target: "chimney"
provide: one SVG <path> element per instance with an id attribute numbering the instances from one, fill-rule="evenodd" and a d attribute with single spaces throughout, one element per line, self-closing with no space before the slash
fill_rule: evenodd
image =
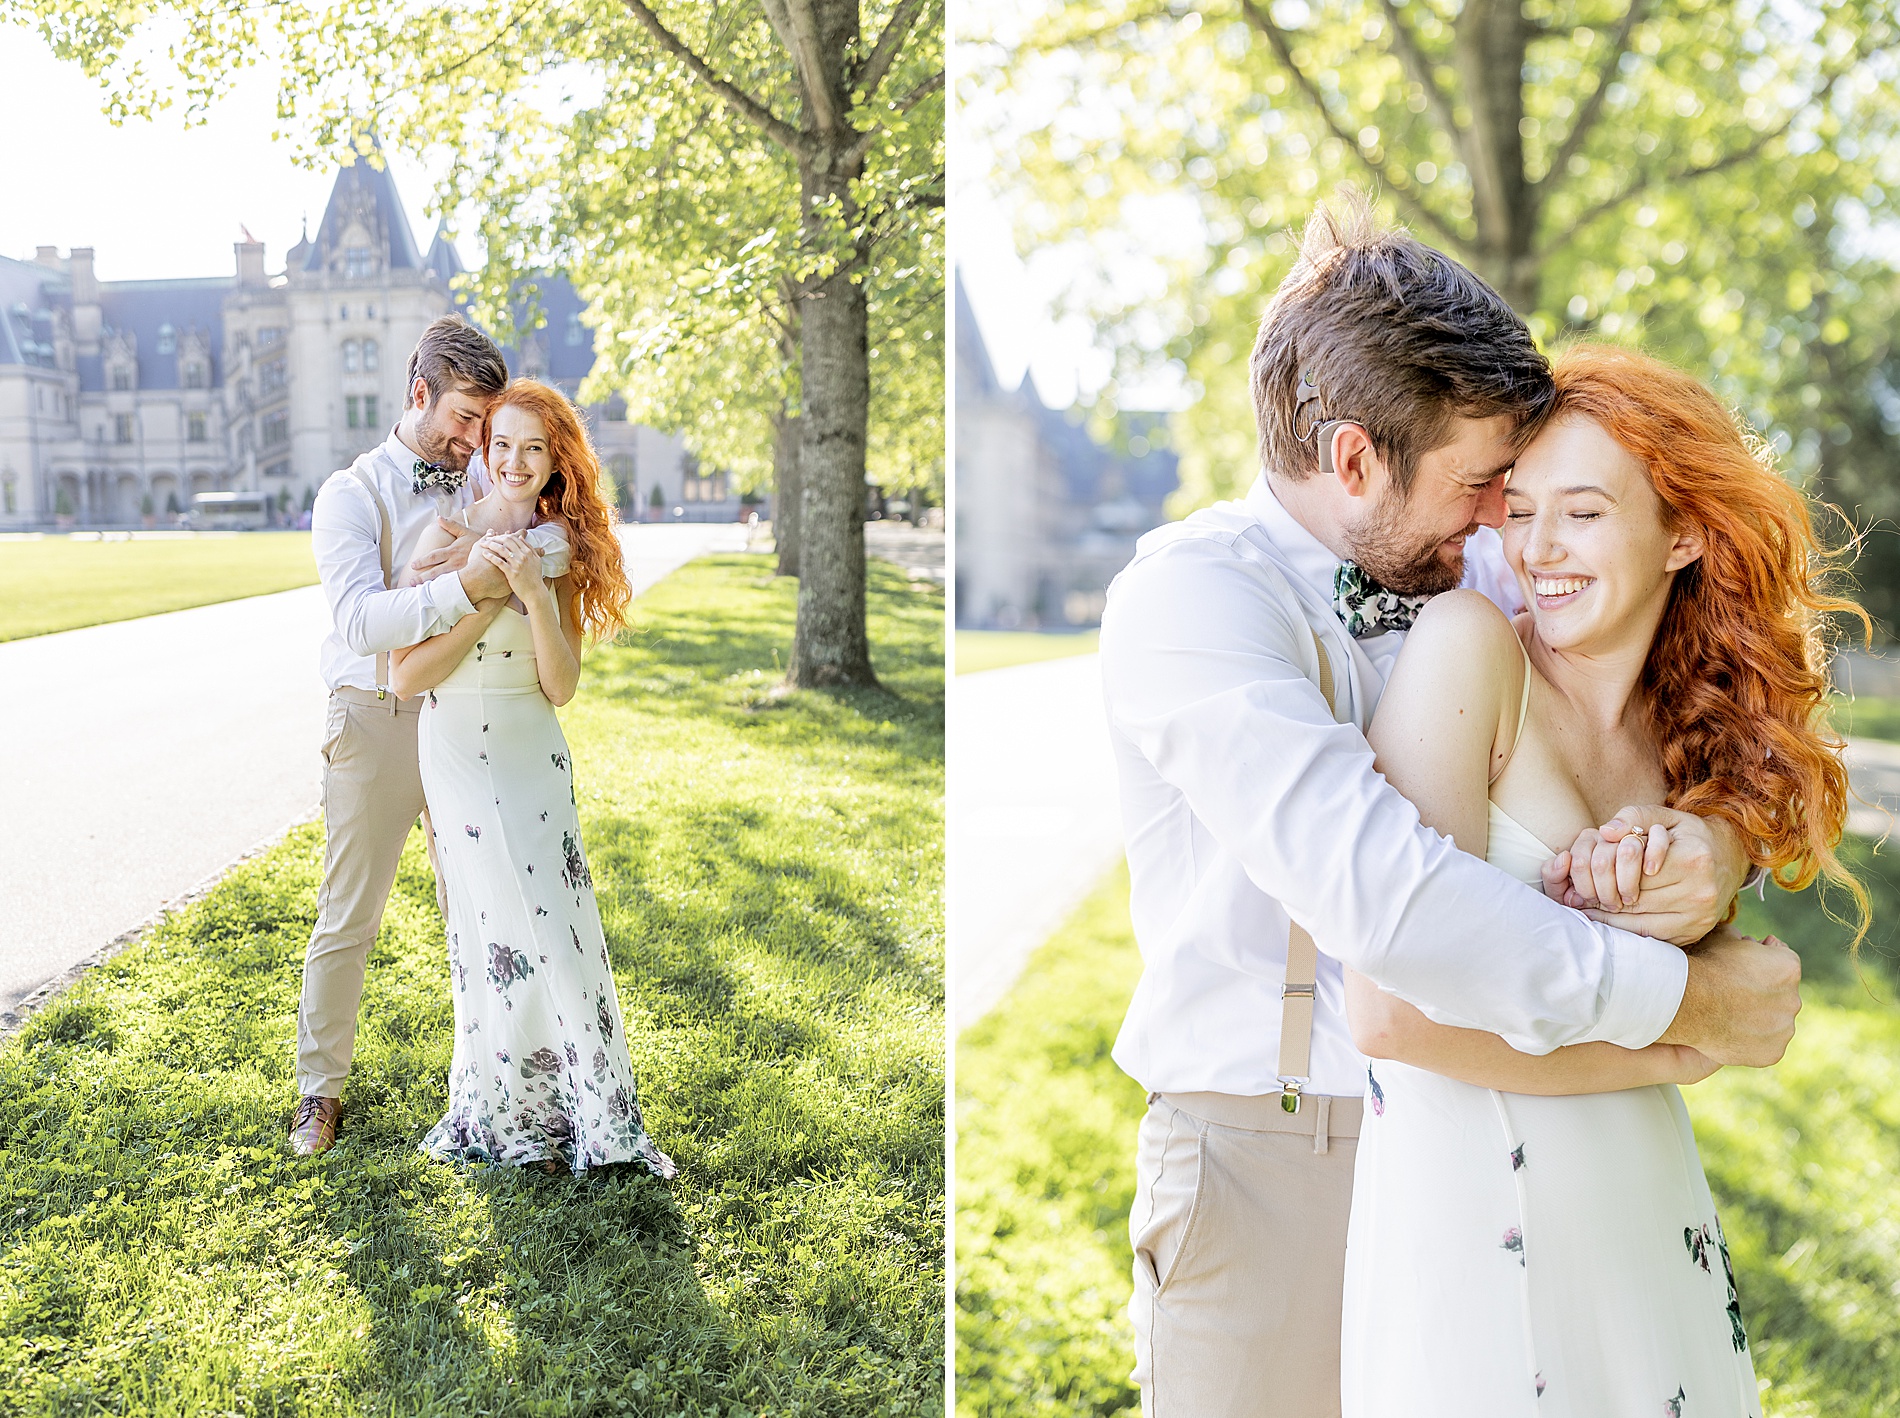
<path id="1" fill-rule="evenodd" d="M 49 245 L 38 245 L 36 249 L 35 264 L 57 269 L 60 264 L 57 246 Z"/>
<path id="2" fill-rule="evenodd" d="M 68 262 L 74 310 L 74 335 L 82 353 L 96 353 L 102 322 L 99 283 L 94 273 L 94 247 L 73 247 Z"/>
<path id="3" fill-rule="evenodd" d="M 248 231 L 241 228 L 244 239 L 234 243 L 238 286 L 263 288 L 268 284 L 265 269 L 265 244 L 253 239 Z"/>

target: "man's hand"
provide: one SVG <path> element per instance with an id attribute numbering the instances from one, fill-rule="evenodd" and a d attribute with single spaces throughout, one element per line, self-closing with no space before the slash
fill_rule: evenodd
<path id="1" fill-rule="evenodd" d="M 1627 930 L 1684 945 L 1701 940 L 1721 921 L 1749 867 L 1737 833 L 1725 821 L 1706 819 L 1665 807 L 1632 805 L 1622 808 L 1608 824 L 1581 832 L 1572 847 L 1544 865 L 1545 893 L 1600 920 Z"/>
<path id="2" fill-rule="evenodd" d="M 498 598 L 505 600 L 512 594 L 506 572 L 495 559 L 485 554 L 468 556 L 467 562 L 459 572 L 463 588 L 472 603 Z M 472 535 L 471 548 L 480 540 L 480 535 Z"/>
<path id="3" fill-rule="evenodd" d="M 481 534 L 457 521 L 438 516 L 438 526 L 456 539 L 447 545 L 419 554 L 411 564 L 410 572 L 404 579 L 406 584 L 419 584 L 451 571 L 459 571 L 466 565 L 469 552 Z"/>
<path id="4" fill-rule="evenodd" d="M 1799 995 L 1800 957 L 1774 937 L 1760 942 L 1722 926 L 1688 951 L 1689 974 L 1679 1011 L 1659 1042 L 1689 1045 L 1715 1063 L 1765 1067 L 1779 1061 L 1792 1037 L 1801 1003 Z"/>

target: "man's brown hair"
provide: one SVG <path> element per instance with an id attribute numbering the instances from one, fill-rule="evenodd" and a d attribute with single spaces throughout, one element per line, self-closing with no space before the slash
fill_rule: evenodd
<path id="1" fill-rule="evenodd" d="M 502 353 L 488 336 L 453 312 L 436 318 L 425 330 L 409 360 L 406 385 L 411 391 L 417 377 L 423 378 L 428 386 L 431 406 L 451 389 L 468 389 L 489 399 L 500 393 L 508 382 L 508 372 Z"/>
<path id="2" fill-rule="evenodd" d="M 1320 204 L 1306 226 L 1298 259 L 1264 312 L 1249 365 L 1263 467 L 1291 480 L 1304 480 L 1320 469 L 1315 427 L 1324 420 L 1344 419 L 1363 425 L 1403 494 L 1409 492 L 1421 456 L 1449 441 L 1451 418 L 1508 415 L 1516 421 L 1521 446 L 1537 429 L 1556 395 L 1549 366 L 1523 322 L 1500 295 L 1467 268 L 1399 228 L 1382 228 L 1365 196 L 1347 189 L 1332 206 Z M 1299 399 L 1302 379 L 1309 380 L 1307 400 Z"/>

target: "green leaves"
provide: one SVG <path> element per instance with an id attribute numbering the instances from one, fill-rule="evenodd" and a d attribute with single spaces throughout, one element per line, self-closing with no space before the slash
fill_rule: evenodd
<path id="1" fill-rule="evenodd" d="M 1201 400 L 1179 419 L 1187 505 L 1242 489 L 1256 469 L 1245 360 L 1263 304 L 1294 258 L 1298 231 L 1317 200 L 1345 182 L 1374 186 L 1386 211 L 1496 283 L 1548 345 L 1579 336 L 1634 341 L 1704 377 L 1773 443 L 1790 472 L 1859 507 L 1859 521 L 1900 512 L 1895 491 L 1890 338 L 1900 287 L 1866 235 L 1893 218 L 1900 131 L 1896 23 L 1887 6 L 1844 0 L 1790 6 L 1567 0 L 1494 6 L 1254 3 L 1053 3 L 992 45 L 968 85 L 1002 182 L 1018 200 L 1023 244 L 1070 243 L 1147 262 L 1165 282 L 1160 299 L 1136 301 L 1075 282 L 1065 300 L 1093 317 L 1126 376 L 1174 362 Z"/>

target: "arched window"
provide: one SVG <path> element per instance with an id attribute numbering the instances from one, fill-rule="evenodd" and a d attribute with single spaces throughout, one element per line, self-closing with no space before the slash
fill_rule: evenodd
<path id="1" fill-rule="evenodd" d="M 362 366 L 365 371 L 375 372 L 379 369 L 379 349 L 377 340 L 369 339 L 362 342 Z"/>
<path id="2" fill-rule="evenodd" d="M 359 367 L 359 347 L 358 342 L 351 340 L 344 342 L 342 349 L 342 356 L 343 368 L 345 372 L 356 372 Z"/>

